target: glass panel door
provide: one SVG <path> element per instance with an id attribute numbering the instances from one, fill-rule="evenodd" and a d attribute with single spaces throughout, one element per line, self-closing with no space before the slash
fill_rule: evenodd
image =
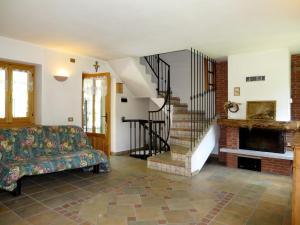
<path id="1" fill-rule="evenodd" d="M 6 83 L 6 69 L 4 68 L 0 68 L 0 119 L 4 119 L 6 114 Z"/>
<path id="2" fill-rule="evenodd" d="M 107 116 L 105 111 L 106 103 L 107 81 L 105 78 L 101 79 L 103 78 L 99 79 L 96 79 L 95 82 L 95 127 L 95 131 L 96 133 L 105 134 L 106 132 L 106 122 Z"/>
<path id="3" fill-rule="evenodd" d="M 93 94 L 94 87 L 93 86 L 93 79 L 84 79 L 83 82 L 83 118 L 84 130 L 87 132 L 93 132 L 93 103 L 94 99 Z"/>
<path id="4" fill-rule="evenodd" d="M 82 96 L 82 125 L 94 149 L 104 151 L 109 157 L 110 153 L 110 121 L 109 117 L 110 113 L 110 89 L 111 79 L 109 73 L 98 73 L 94 74 L 83 74 L 82 78 L 83 82 L 82 89 L 83 87 Z"/>
<path id="5" fill-rule="evenodd" d="M 26 71 L 21 71 L 13 69 L 12 74 L 12 114 L 13 118 L 24 118 L 29 116 L 29 94 L 31 87 L 31 79 L 30 72 Z"/>

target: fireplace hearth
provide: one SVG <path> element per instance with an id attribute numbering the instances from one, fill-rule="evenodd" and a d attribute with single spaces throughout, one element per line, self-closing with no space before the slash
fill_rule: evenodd
<path id="1" fill-rule="evenodd" d="M 240 128 L 239 131 L 239 148 L 242 149 L 267 152 L 281 153 L 285 153 L 285 136 L 283 131 L 278 130 L 264 129 L 254 128 L 250 129 L 246 128 Z"/>

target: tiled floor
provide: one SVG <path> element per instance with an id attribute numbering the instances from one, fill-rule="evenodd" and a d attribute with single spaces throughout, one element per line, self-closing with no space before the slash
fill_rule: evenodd
<path id="1" fill-rule="evenodd" d="M 192 178 L 170 175 L 147 169 L 145 161 L 127 157 L 115 156 L 112 160 L 112 173 L 96 175 L 89 172 L 73 171 L 26 178 L 23 181 L 23 194 L 19 197 L 12 197 L 8 192 L 0 192 L 0 225 L 24 225 L 28 224 L 41 225 L 72 225 L 77 224 L 118 225 L 153 225 L 162 224 L 185 225 L 199 224 L 204 225 L 286 225 L 290 224 L 290 210 L 291 178 L 229 168 L 214 164 L 207 164 L 200 174 Z"/>

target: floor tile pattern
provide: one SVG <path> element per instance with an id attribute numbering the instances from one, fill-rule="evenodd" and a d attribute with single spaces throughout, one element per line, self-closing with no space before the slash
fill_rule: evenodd
<path id="1" fill-rule="evenodd" d="M 12 197 L 10 193 L 0 191 L 0 225 L 110 225 L 156 225 L 160 224 L 177 225 L 290 225 L 291 178 L 289 177 L 254 172 L 245 170 L 233 169 L 213 163 L 207 163 L 199 175 L 192 177 L 186 177 L 161 173 L 162 172 L 147 169 L 146 161 L 120 156 L 116 156 L 111 158 L 112 172 L 98 175 L 78 170 L 24 178 L 23 183 L 23 194 L 18 197 Z"/>

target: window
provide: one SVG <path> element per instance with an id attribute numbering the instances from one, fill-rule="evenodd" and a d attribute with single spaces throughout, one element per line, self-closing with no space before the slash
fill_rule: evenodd
<path id="1" fill-rule="evenodd" d="M 33 104 L 34 84 L 34 67 L 32 66 L 2 62 L 0 62 L 0 126 L 6 126 L 27 125 L 32 124 L 34 120 Z"/>
<path id="2" fill-rule="evenodd" d="M 102 134 L 106 134 L 107 123 L 106 125 L 107 119 L 107 108 L 109 100 L 107 94 L 107 90 L 109 79 L 106 75 L 96 75 L 84 74 L 83 77 L 83 127 L 86 132 Z"/>

